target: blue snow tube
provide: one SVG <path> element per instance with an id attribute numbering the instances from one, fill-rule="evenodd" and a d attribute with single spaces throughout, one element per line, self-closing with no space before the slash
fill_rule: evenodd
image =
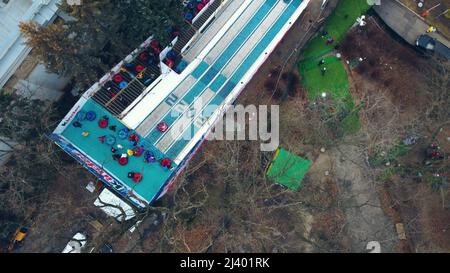
<path id="1" fill-rule="evenodd" d="M 150 163 L 156 162 L 156 159 L 154 155 L 151 151 L 147 150 L 144 153 L 144 158 L 145 162 Z"/>
<path id="2" fill-rule="evenodd" d="M 96 118 L 96 113 L 93 111 L 88 111 L 85 116 L 86 120 L 90 121 L 94 121 Z"/>
<path id="3" fill-rule="evenodd" d="M 181 73 L 186 68 L 188 64 L 183 60 L 177 65 L 177 66 L 175 70 L 179 73 Z"/>
<path id="4" fill-rule="evenodd" d="M 172 50 L 171 50 L 167 53 L 166 57 L 170 59 L 175 59 L 177 54 Z"/>
<path id="5" fill-rule="evenodd" d="M 194 9 L 195 7 L 195 3 L 196 2 L 192 1 L 188 3 L 187 7 L 190 9 Z"/>
<path id="6" fill-rule="evenodd" d="M 131 63 L 126 63 L 125 62 L 124 67 L 130 70 L 133 70 L 134 69 L 134 65 Z"/>
<path id="7" fill-rule="evenodd" d="M 184 15 L 185 20 L 190 22 L 191 21 L 193 20 L 194 16 L 191 12 L 189 12 Z"/>
<path id="8" fill-rule="evenodd" d="M 81 110 L 82 111 L 79 111 L 76 115 L 76 119 L 77 121 L 81 121 L 85 120 L 86 116 L 86 112 Z"/>
<path id="9" fill-rule="evenodd" d="M 122 128 L 124 129 L 119 130 L 118 134 L 120 139 L 126 139 L 128 137 L 129 131 L 127 128 Z"/>
<path id="10" fill-rule="evenodd" d="M 119 87 L 122 89 L 126 88 L 128 84 L 126 81 L 122 81 L 119 83 Z"/>
<path id="11" fill-rule="evenodd" d="M 113 146 L 116 142 L 116 138 L 114 136 L 110 135 L 108 135 L 105 140 L 105 143 L 108 145 Z"/>

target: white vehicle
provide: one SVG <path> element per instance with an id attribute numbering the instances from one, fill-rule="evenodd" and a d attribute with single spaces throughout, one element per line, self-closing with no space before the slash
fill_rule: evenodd
<path id="1" fill-rule="evenodd" d="M 82 248 L 83 249 L 87 242 L 87 238 L 84 234 L 80 233 L 76 233 L 68 243 L 62 252 L 63 253 L 81 253 Z"/>

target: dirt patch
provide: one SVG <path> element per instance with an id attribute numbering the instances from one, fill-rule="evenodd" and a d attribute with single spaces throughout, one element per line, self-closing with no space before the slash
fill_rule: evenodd
<path id="1" fill-rule="evenodd" d="M 61 252 L 72 236 L 79 232 L 86 234 L 90 240 L 97 236 L 97 231 L 90 226 L 89 222 L 95 219 L 101 222 L 108 222 L 107 217 L 97 208 L 93 204 L 97 194 L 92 194 L 87 191 L 84 186 L 90 181 L 96 181 L 95 178 L 79 166 L 74 165 L 72 168 L 68 168 L 53 184 L 49 189 L 47 202 L 41 206 L 37 215 L 33 222 L 26 240 L 21 248 L 17 249 L 17 252 Z"/>
<path id="2" fill-rule="evenodd" d="M 416 102 L 423 100 L 427 101 L 420 89 L 426 86 L 425 71 L 429 68 L 428 61 L 414 50 L 402 43 L 392 38 L 388 32 L 378 23 L 374 17 L 371 17 L 365 28 L 355 28 L 351 30 L 344 40 L 340 48 L 346 60 L 351 62 L 361 58 L 364 60 L 351 72 L 356 89 L 366 91 L 359 94 L 364 94 L 368 91 L 376 92 L 385 91 L 390 95 L 393 103 L 404 111 L 416 112 L 424 105 Z"/>
<path id="3" fill-rule="evenodd" d="M 397 241 L 397 236 L 394 230 L 394 225 L 382 209 L 376 187 L 376 183 L 364 163 L 365 162 L 364 155 L 359 147 L 348 145 L 341 145 L 335 152 L 335 165 L 334 174 L 337 180 L 342 204 L 342 208 L 347 218 L 347 222 L 349 231 L 349 235 L 352 239 L 352 251 L 359 252 L 364 252 L 368 242 L 373 241 L 378 241 L 381 245 L 382 252 L 394 252 Z"/>
<path id="4" fill-rule="evenodd" d="M 421 176 L 418 173 L 434 167 L 432 166 L 425 167 L 423 163 L 425 159 L 425 151 L 432 139 L 432 133 L 423 136 L 423 139 L 418 142 L 407 155 L 398 160 L 404 167 L 411 171 L 396 173 L 388 181 L 383 184 L 382 192 L 384 192 L 385 198 L 385 206 L 392 211 L 392 216 L 395 221 L 404 223 L 407 233 L 407 241 L 410 251 L 423 252 L 447 252 L 450 248 L 449 236 L 450 220 L 450 198 L 448 189 L 444 188 L 436 189 Z M 447 138 L 450 132 L 448 125 L 439 133 L 433 142 L 437 142 L 446 155 L 450 152 L 450 146 Z"/>

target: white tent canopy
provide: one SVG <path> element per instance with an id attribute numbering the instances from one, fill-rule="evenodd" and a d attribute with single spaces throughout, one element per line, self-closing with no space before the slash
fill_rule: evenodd
<path id="1" fill-rule="evenodd" d="M 114 218 L 119 221 L 128 220 L 135 217 L 134 209 L 120 198 L 110 191 L 105 188 L 101 193 L 97 199 L 95 200 L 94 205 L 98 207 L 102 210 L 108 215 Z"/>
<path id="2" fill-rule="evenodd" d="M 85 235 L 81 233 L 76 233 L 66 246 L 62 252 L 63 253 L 81 253 L 81 251 L 85 245 L 87 239 Z"/>

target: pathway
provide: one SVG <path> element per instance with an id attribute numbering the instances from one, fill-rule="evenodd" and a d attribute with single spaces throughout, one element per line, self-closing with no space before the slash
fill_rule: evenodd
<path id="1" fill-rule="evenodd" d="M 383 0 L 381 5 L 375 6 L 374 5 L 374 9 L 377 13 L 387 25 L 391 28 L 400 36 L 410 44 L 415 46 L 416 41 L 419 36 L 426 33 L 427 28 L 429 27 L 427 23 L 418 15 L 408 8 L 401 3 L 395 0 Z M 436 32 L 427 34 L 436 39 L 448 47 L 450 47 L 450 43 L 444 36 Z"/>

